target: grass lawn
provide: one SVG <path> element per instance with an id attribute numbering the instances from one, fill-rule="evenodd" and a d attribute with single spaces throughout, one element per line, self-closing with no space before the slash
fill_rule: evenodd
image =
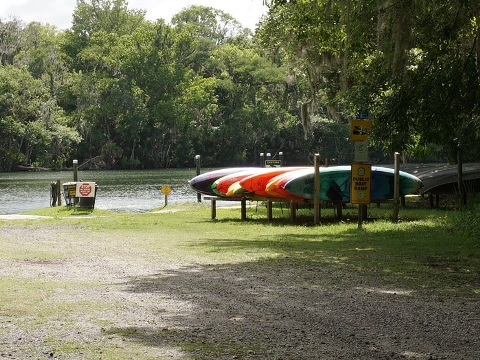
<path id="1" fill-rule="evenodd" d="M 313 210 L 309 208 L 299 209 L 295 223 L 290 223 L 288 207 L 274 207 L 273 222 L 266 221 L 266 210 L 265 205 L 254 203 L 247 209 L 247 221 L 240 221 L 240 210 L 236 208 L 218 208 L 216 220 L 211 220 L 209 203 L 187 203 L 173 206 L 148 213 L 137 214 L 127 213 L 114 213 L 98 210 L 65 207 L 41 209 L 30 213 L 54 217 L 40 222 L 66 222 L 86 228 L 128 234 L 141 238 L 154 236 L 155 240 L 138 246 L 160 246 L 161 251 L 170 251 L 168 256 L 184 258 L 196 258 L 198 262 L 231 262 L 265 260 L 289 259 L 298 262 L 327 262 L 363 273 L 367 276 L 378 276 L 385 280 L 412 288 L 443 292 L 454 291 L 469 297 L 480 293 L 480 212 L 476 208 L 462 212 L 449 209 L 433 210 L 412 206 L 400 210 L 400 222 L 394 223 L 390 221 L 393 211 L 391 205 L 385 204 L 378 208 L 373 205 L 369 208 L 369 218 L 359 230 L 357 220 L 358 209 L 353 206 L 343 209 L 344 221 L 335 222 L 333 209 L 322 209 L 321 225 L 313 226 Z"/>
<path id="2" fill-rule="evenodd" d="M 116 285 L 104 280 L 101 275 L 83 278 L 65 276 L 58 278 L 50 271 L 88 258 L 97 263 L 115 256 L 115 265 L 124 259 L 138 265 L 140 269 L 124 269 L 125 277 L 135 277 L 135 271 L 141 272 L 143 265 L 180 263 L 192 268 L 257 267 L 281 273 L 286 267 L 300 273 L 288 275 L 303 289 L 326 285 L 312 275 L 312 269 L 331 269 L 340 275 L 354 272 L 369 284 L 381 283 L 399 291 L 409 291 L 430 296 L 456 298 L 460 301 L 480 300 L 480 215 L 476 208 L 460 212 L 449 209 L 433 210 L 411 206 L 400 210 L 400 222 L 391 222 L 392 205 L 370 206 L 368 220 L 358 229 L 356 207 L 346 207 L 342 222 L 335 221 L 333 209 L 322 209 L 322 224 L 314 226 L 312 209 L 299 208 L 296 222 L 289 222 L 289 208 L 274 207 L 273 221 L 267 221 L 265 205 L 253 203 L 247 209 L 247 221 L 241 221 L 239 208 L 218 208 L 216 220 L 211 220 L 209 203 L 185 203 L 146 213 L 121 213 L 66 207 L 40 209 L 29 213 L 47 217 L 38 219 L 0 221 L 0 268 L 4 273 L 0 282 L 0 316 L 6 319 L 2 324 L 12 338 L 0 337 L 0 347 L 8 346 L 9 341 L 16 340 L 18 351 L 41 358 L 60 354 L 69 358 L 113 359 L 132 358 L 145 359 L 156 358 L 148 341 L 124 344 L 117 339 L 138 337 L 136 328 L 122 328 L 106 315 L 122 305 L 104 298 L 104 289 Z M 78 336 L 62 338 L 63 331 L 75 332 L 79 316 L 105 330 L 103 335 L 87 341 Z M 225 344 L 220 348 L 206 348 L 194 343 L 200 358 L 214 358 L 208 355 L 232 346 L 229 351 L 241 354 L 245 349 L 236 349 L 239 345 Z M 176 334 L 174 329 L 164 329 L 161 333 L 165 341 Z M 32 341 L 19 341 L 32 331 L 36 334 Z M 44 338 L 37 333 L 50 328 L 55 329 Z M 37 272 L 32 276 L 21 271 L 33 268 Z M 183 351 L 189 352 L 189 344 L 180 345 Z M 55 354 L 44 354 L 46 348 L 55 350 Z M 149 285 L 148 276 L 143 284 Z M 97 296 L 84 297 L 91 293 Z M 0 356 L 9 355 L 0 351 Z"/>

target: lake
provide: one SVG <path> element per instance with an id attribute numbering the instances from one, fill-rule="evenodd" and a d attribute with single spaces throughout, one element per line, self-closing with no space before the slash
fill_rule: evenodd
<path id="1" fill-rule="evenodd" d="M 197 194 L 188 185 L 188 180 L 196 175 L 196 168 L 191 169 L 170 169 L 148 170 L 114 171 L 78 171 L 78 180 L 97 182 L 98 187 L 95 208 L 115 211 L 132 212 L 145 212 L 165 205 L 165 196 L 160 190 L 163 185 L 168 185 L 173 189 L 168 196 L 168 204 L 197 201 Z M 59 180 L 63 183 L 73 181 L 73 171 L 64 171 L 60 172 L 28 172 L 0 173 L 0 214 L 15 214 L 31 210 L 50 206 L 50 182 Z M 65 200 L 62 193 L 62 205 L 65 205 Z M 209 170 L 202 169 L 202 173 Z"/>

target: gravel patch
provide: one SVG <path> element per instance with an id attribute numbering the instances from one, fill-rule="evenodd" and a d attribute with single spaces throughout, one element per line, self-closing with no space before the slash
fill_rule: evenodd
<path id="1" fill-rule="evenodd" d="M 91 230 L 80 239 L 69 236 L 71 229 L 56 225 L 40 226 L 33 233 L 31 227 L 3 226 L 0 239 L 13 239 L 22 246 L 21 239 L 39 249 L 53 248 L 64 257 L 51 259 L 27 256 L 23 259 L 0 260 L 0 277 L 58 282 L 53 294 L 45 293 L 44 299 L 63 307 L 43 321 L 42 325 L 26 328 L 24 323 L 36 323 L 28 314 L 20 320 L 1 309 L 0 358 L 18 359 L 45 358 L 84 359 L 83 350 L 65 355 L 47 340 L 53 337 L 85 343 L 97 348 L 115 345 L 120 348 L 134 344 L 143 349 L 143 358 L 172 359 L 480 359 L 480 308 L 477 300 L 458 297 L 454 294 L 443 296 L 394 287 L 332 265 L 299 265 L 289 258 L 270 261 L 234 264 L 203 264 L 193 261 L 174 261 L 138 248 L 128 247 L 128 239 L 124 239 L 125 246 L 118 247 L 118 240 Z M 65 285 L 74 282 L 91 284 L 76 288 Z M 85 310 L 77 305 L 84 302 Z M 73 303 L 70 310 L 65 304 Z"/>

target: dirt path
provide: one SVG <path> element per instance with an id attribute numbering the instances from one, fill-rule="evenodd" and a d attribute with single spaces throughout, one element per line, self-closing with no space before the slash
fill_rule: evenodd
<path id="1" fill-rule="evenodd" d="M 0 313 L 0 358 L 17 359 L 57 358 L 62 359 L 106 358 L 117 349 L 119 357 L 135 350 L 144 359 L 480 359 L 480 308 L 477 302 L 452 296 L 440 297 L 395 288 L 341 269 L 323 265 L 299 266 L 287 258 L 276 261 L 221 265 L 200 263 L 196 259 L 177 261 L 150 253 L 147 248 L 128 246 L 131 239 L 108 238 L 104 232 L 85 232 L 81 239 L 69 236 L 71 229 L 52 225 L 38 228 L 32 233 L 31 228 L 20 226 L 3 227 L 0 239 L 12 241 L 21 246 L 32 245 L 37 253 L 18 259 L 0 260 L 0 274 L 2 278 L 44 284 L 36 292 L 11 298 L 30 307 L 19 313 L 18 306 L 3 304 Z M 84 344 L 67 353 L 60 345 L 63 341 Z M 44 256 L 50 251 L 63 256 L 48 258 Z M 9 308 L 17 309 L 15 314 L 9 313 Z"/>

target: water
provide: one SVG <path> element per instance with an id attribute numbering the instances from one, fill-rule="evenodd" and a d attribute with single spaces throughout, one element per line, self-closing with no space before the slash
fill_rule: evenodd
<path id="1" fill-rule="evenodd" d="M 84 181 L 95 181 L 98 186 L 95 208 L 115 211 L 134 212 L 144 212 L 165 205 L 165 196 L 160 190 L 163 185 L 168 185 L 173 189 L 168 196 L 168 204 L 197 201 L 197 194 L 188 185 L 188 180 L 196 175 L 196 169 L 161 169 L 159 170 L 108 171 L 79 171 L 78 178 Z M 30 172 L 0 173 L 0 214 L 15 214 L 31 210 L 50 206 L 50 182 L 59 180 L 63 183 L 73 181 L 73 172 L 69 171 L 62 172 Z M 66 203 L 62 193 L 62 206 Z M 202 173 L 208 171 L 202 169 Z"/>

